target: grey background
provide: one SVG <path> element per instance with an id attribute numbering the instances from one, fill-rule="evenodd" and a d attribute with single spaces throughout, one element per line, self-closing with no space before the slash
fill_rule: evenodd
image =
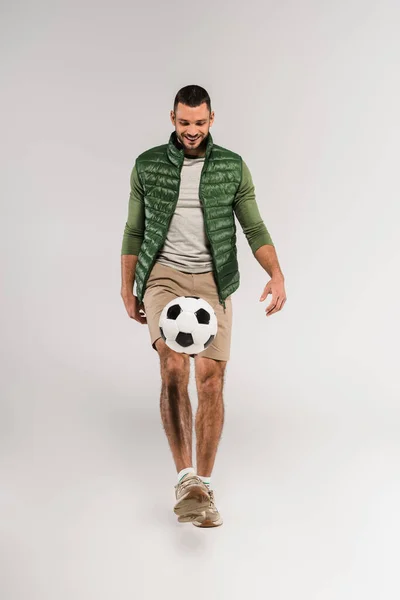
<path id="1" fill-rule="evenodd" d="M 399 3 L 394 1 L 224 2 L 213 3 L 151 2 L 9 2 L 1 7 L 1 283 L 0 524 L 0 596 L 6 600 L 165 598 L 241 598 L 269 596 L 277 600 L 315 600 L 397 598 L 400 591 L 396 573 L 400 528 L 398 318 L 399 208 Z M 178 88 L 191 83 L 204 86 L 210 94 L 215 115 L 214 141 L 243 155 L 253 175 L 260 211 L 275 243 L 286 281 L 287 302 L 282 311 L 266 319 L 259 297 L 269 277 L 254 258 L 238 224 L 241 285 L 233 297 L 232 355 L 227 367 L 225 391 L 226 420 L 211 482 L 225 525 L 209 531 L 178 523 L 172 511 L 176 472 L 159 416 L 160 380 L 158 354 L 151 348 L 148 328 L 128 318 L 120 296 L 120 244 L 127 214 L 130 170 L 138 153 L 167 141 L 172 128 L 168 115 Z M 190 390 L 194 411 L 197 403 L 192 370 Z"/>

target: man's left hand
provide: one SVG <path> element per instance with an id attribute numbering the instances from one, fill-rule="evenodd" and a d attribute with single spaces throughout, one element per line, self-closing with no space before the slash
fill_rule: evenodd
<path id="1" fill-rule="evenodd" d="M 286 295 L 284 286 L 284 282 L 283 278 L 279 277 L 272 277 L 270 281 L 266 285 L 262 294 L 259 301 L 265 300 L 268 294 L 272 294 L 272 298 L 270 303 L 265 310 L 266 310 L 266 316 L 270 316 L 272 314 L 281 310 L 286 300 Z"/>

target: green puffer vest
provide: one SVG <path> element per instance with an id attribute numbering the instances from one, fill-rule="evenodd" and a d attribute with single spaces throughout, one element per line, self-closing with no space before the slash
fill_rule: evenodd
<path id="1" fill-rule="evenodd" d="M 237 258 L 236 237 L 236 227 L 233 206 L 233 202 L 241 180 L 242 162 L 241 156 L 214 143 L 210 131 L 207 137 L 207 144 L 204 164 L 202 169 L 199 188 L 199 197 L 203 207 L 206 234 L 210 243 L 213 265 L 214 278 L 217 286 L 220 303 L 226 308 L 225 299 L 239 287 L 240 277 Z M 144 238 L 140 248 L 135 274 L 136 289 L 139 302 L 143 301 L 147 281 L 157 257 L 158 251 L 163 247 L 171 220 L 179 197 L 180 175 L 184 157 L 184 150 L 176 145 L 176 134 L 173 130 L 168 143 L 149 149 L 138 156 L 136 160 L 137 171 L 144 190 L 145 224 Z"/>

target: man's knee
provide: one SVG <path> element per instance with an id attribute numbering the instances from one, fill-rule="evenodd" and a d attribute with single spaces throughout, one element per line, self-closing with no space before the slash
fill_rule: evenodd
<path id="1" fill-rule="evenodd" d="M 154 343 L 160 358 L 161 371 L 163 380 L 167 382 L 178 382 L 182 380 L 187 380 L 190 370 L 189 356 L 185 354 L 176 352 L 167 346 L 163 339 L 160 338 Z"/>
<path id="2" fill-rule="evenodd" d="M 201 386 L 205 385 L 219 387 L 223 386 L 225 372 L 227 361 L 218 361 L 205 357 L 197 356 L 195 360 L 195 376 L 197 384 Z"/>

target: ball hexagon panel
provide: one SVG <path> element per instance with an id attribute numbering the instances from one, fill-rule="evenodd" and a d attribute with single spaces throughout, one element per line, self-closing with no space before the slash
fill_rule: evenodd
<path id="1" fill-rule="evenodd" d="M 173 319 L 171 319 L 165 318 L 162 323 L 162 328 L 166 339 L 175 339 L 179 332 L 179 330 L 177 326 L 177 321 Z"/>
<path id="2" fill-rule="evenodd" d="M 198 322 L 195 313 L 189 311 L 185 309 L 180 314 L 176 320 L 176 324 L 180 332 L 191 333 L 195 331 L 196 327 L 198 327 Z"/>

